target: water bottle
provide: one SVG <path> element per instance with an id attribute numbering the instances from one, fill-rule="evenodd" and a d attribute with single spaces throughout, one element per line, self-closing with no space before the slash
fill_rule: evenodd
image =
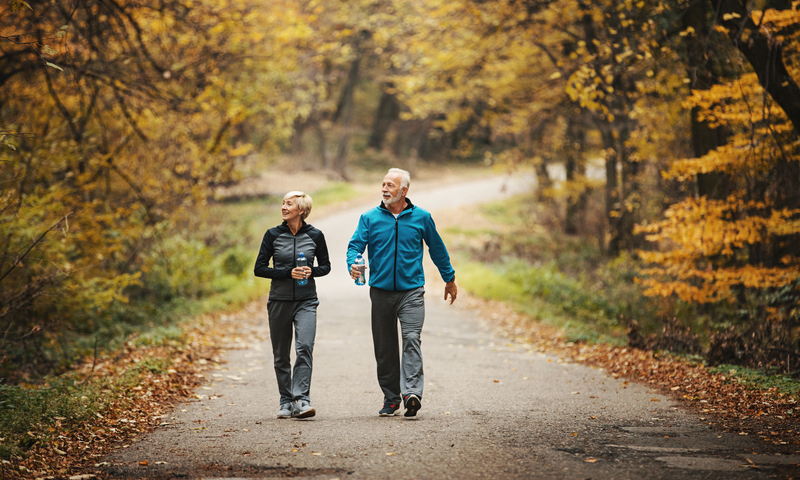
<path id="1" fill-rule="evenodd" d="M 365 260 L 359 252 L 356 259 L 354 264 L 361 273 L 361 277 L 360 277 L 355 280 L 355 285 L 362 286 L 366 284 L 366 276 L 365 272 L 366 268 Z"/>
<path id="2" fill-rule="evenodd" d="M 302 252 L 299 255 L 297 259 L 296 266 L 299 267 L 303 267 L 307 266 L 307 260 Z M 309 282 L 307 278 L 303 278 L 301 279 L 297 279 L 297 284 L 300 285 L 305 285 Z"/>

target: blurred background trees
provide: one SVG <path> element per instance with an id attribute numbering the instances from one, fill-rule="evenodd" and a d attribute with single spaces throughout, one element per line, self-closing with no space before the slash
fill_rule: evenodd
<path id="1" fill-rule="evenodd" d="M 296 169 L 322 170 L 334 179 L 349 180 L 356 169 L 397 165 L 414 171 L 425 163 L 453 161 L 535 171 L 539 185 L 536 196 L 566 236 L 589 239 L 606 262 L 632 261 L 638 282 L 663 310 L 655 320 L 627 313 L 617 320 L 638 337 L 669 327 L 704 338 L 714 362 L 740 361 L 797 371 L 800 347 L 800 210 L 798 50 L 799 2 L 773 0 L 501 0 L 308 0 L 299 2 L 74 0 L 63 2 L 8 0 L 0 11 L 0 161 L 3 165 L 0 198 L 0 322 L 3 370 L 45 372 L 89 353 L 70 347 L 78 337 L 91 337 L 133 317 L 149 318 L 155 305 L 181 298 L 201 298 L 221 289 L 219 278 L 249 272 L 249 258 L 233 237 L 197 235 L 216 187 L 239 181 L 248 159 L 288 156 Z"/>

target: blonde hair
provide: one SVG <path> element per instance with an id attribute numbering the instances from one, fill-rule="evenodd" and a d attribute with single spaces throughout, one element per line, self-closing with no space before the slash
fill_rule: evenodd
<path id="1" fill-rule="evenodd" d="M 311 196 L 306 194 L 301 191 L 290 191 L 284 196 L 284 200 L 291 197 L 297 197 L 297 204 L 298 208 L 302 211 L 301 215 L 301 219 L 304 220 L 308 217 L 312 209 L 313 205 L 313 201 Z"/>

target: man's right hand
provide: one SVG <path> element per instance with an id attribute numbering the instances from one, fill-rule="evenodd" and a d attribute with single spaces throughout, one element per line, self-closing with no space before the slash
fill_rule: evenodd
<path id="1" fill-rule="evenodd" d="M 352 264 L 350 270 L 351 279 L 355 280 L 361 277 L 363 273 L 362 269 L 366 270 L 366 266 L 362 266 L 359 268 L 356 264 Z"/>

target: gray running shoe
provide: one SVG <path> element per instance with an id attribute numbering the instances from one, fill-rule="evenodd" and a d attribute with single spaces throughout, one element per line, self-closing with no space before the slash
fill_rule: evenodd
<path id="1" fill-rule="evenodd" d="M 293 409 L 292 403 L 284 403 L 280 405 L 280 408 L 276 418 L 281 419 L 288 418 L 292 417 Z"/>
<path id="2" fill-rule="evenodd" d="M 303 400 L 298 400 L 294 402 L 292 414 L 293 418 L 307 418 L 315 416 L 315 410 L 311 406 L 309 401 Z"/>

